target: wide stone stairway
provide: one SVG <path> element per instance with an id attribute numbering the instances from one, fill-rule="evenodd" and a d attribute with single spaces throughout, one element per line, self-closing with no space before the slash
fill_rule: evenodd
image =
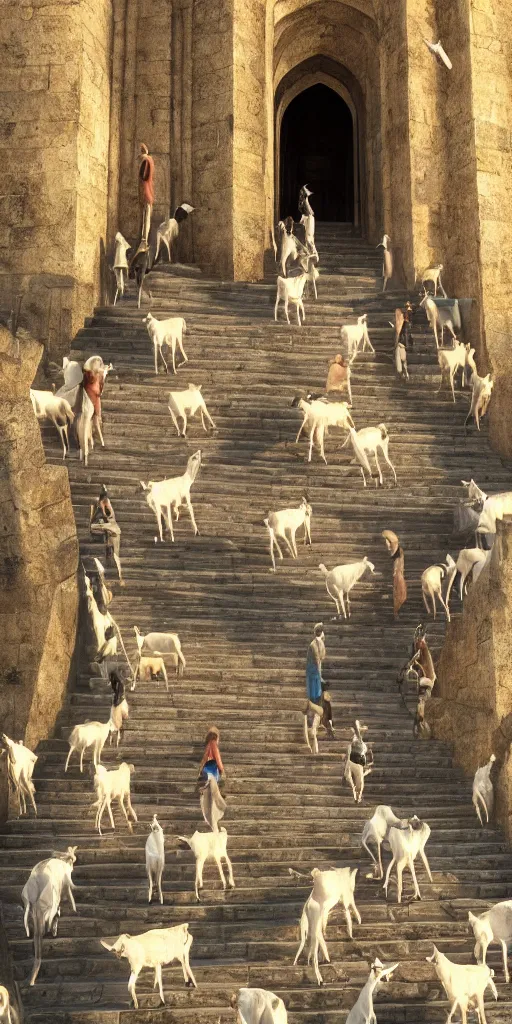
<path id="1" fill-rule="evenodd" d="M 235 1020 L 229 997 L 243 984 L 268 988 L 283 996 L 291 1024 L 342 1024 L 366 979 L 372 958 L 401 962 L 393 980 L 376 998 L 378 1024 L 431 1024 L 446 1020 L 447 1002 L 427 957 L 434 943 L 461 964 L 474 962 L 466 913 L 512 895 L 512 856 L 498 829 L 480 828 L 471 804 L 471 780 L 453 765 L 450 750 L 438 742 L 414 742 L 410 713 L 397 692 L 395 673 L 409 654 L 414 628 L 424 618 L 419 579 L 424 568 L 459 550 L 451 538 L 453 507 L 462 495 L 461 479 L 473 476 L 486 491 L 510 487 L 512 472 L 490 449 L 485 429 L 463 433 L 468 400 L 440 391 L 434 342 L 421 312 L 417 315 L 409 386 L 397 381 L 392 362 L 393 332 L 388 323 L 399 295 L 381 296 L 380 255 L 345 226 L 318 225 L 319 300 L 307 300 L 305 327 L 273 321 L 274 284 L 244 285 L 173 276 L 163 267 L 151 277 L 154 316 L 184 315 L 189 362 L 174 376 L 154 375 L 152 347 L 132 294 L 115 308 L 99 308 L 74 341 L 74 358 L 98 353 L 115 365 L 103 395 L 105 449 L 95 446 L 86 470 L 73 449 L 68 464 L 83 559 L 104 552 L 88 531 L 89 506 L 106 483 L 122 530 L 121 552 L 126 586 L 121 588 L 108 568 L 114 599 L 110 607 L 134 661 L 134 628 L 178 631 L 188 665 L 184 677 L 170 676 L 171 688 L 141 682 L 129 696 L 130 714 L 122 745 L 103 752 L 107 768 L 123 760 L 135 764 L 131 795 L 139 820 L 131 836 L 117 810 L 115 834 L 105 820 L 103 839 L 94 830 L 92 773 L 64 767 L 70 727 L 88 719 L 107 720 L 110 702 L 105 681 L 89 677 L 85 660 L 79 661 L 54 737 L 40 746 L 36 777 L 39 816 L 10 821 L 0 836 L 0 898 L 28 1019 L 35 1024 L 222 1023 Z M 398 487 L 385 466 L 384 488 L 365 487 L 341 431 L 332 429 L 326 441 L 327 467 L 315 452 L 308 466 L 306 441 L 294 442 L 302 416 L 290 405 L 296 392 L 324 387 L 328 361 L 338 350 L 340 325 L 366 311 L 375 353 L 358 357 L 352 377 L 355 426 L 387 424 Z M 406 872 L 404 902 L 398 906 L 393 884 L 386 902 L 381 884 L 365 877 L 371 866 L 359 843 L 363 823 L 381 802 L 403 815 L 417 814 L 432 826 L 427 849 L 434 883 L 418 868 L 422 902 L 412 901 L 412 882 Z M 207 865 L 201 903 L 195 902 L 193 854 L 176 855 L 177 837 L 204 828 L 195 785 L 206 729 L 218 725 L 226 773 L 227 829 L 237 888 L 223 892 L 214 864 Z M 304 959 L 294 968 L 300 912 L 311 886 L 288 873 L 333 865 L 359 867 L 355 898 L 363 920 L 349 941 L 341 907 L 333 910 L 326 933 L 332 963 L 322 966 L 325 986 L 320 989 Z M 33 953 L 23 928 L 20 892 L 34 863 L 69 843 L 78 845 L 75 872 L 77 915 L 64 903 L 57 937 L 45 939 L 41 974 L 34 988 L 27 988 Z M 164 969 L 166 1008 L 159 1008 L 151 971 L 143 972 L 137 987 L 141 1009 L 130 1010 L 127 989 L 129 965 L 101 948 L 100 939 L 185 922 L 194 936 L 191 960 L 199 988 L 186 990 L 179 965 Z M 335 742 L 321 739 L 319 757 L 311 757 L 302 738 L 306 653 L 315 622 L 324 620 L 328 656 L 324 667 L 334 706 Z M 198 447 L 204 459 L 191 494 L 200 535 L 194 538 L 186 510 L 175 526 L 175 542 L 156 543 L 156 524 L 139 483 L 180 474 Z M 269 511 L 297 505 L 306 493 L 312 505 L 312 544 L 271 571 L 264 517 Z M 352 618 L 338 623 L 317 564 L 332 566 L 368 555 L 377 568 L 352 591 Z M 359 806 L 342 780 L 344 750 L 355 716 L 365 722 L 376 762 Z M 186 440 L 176 435 L 167 407 L 167 393 L 190 383 L 200 384 L 217 430 L 203 433 L 199 417 L 190 421 Z M 148 903 L 143 846 L 155 811 L 167 835 L 163 906 Z M 405 551 L 409 597 L 396 625 L 392 615 L 391 562 L 380 534 L 385 527 L 397 531 Z M 495 967 L 500 1001 L 489 1005 L 488 1021 L 510 1022 L 512 991 L 504 982 L 500 952 L 494 946 L 488 961 Z M 58 435 L 44 427 L 48 459 L 60 461 Z M 439 650 L 444 628 L 444 619 L 428 624 L 431 646 Z"/>

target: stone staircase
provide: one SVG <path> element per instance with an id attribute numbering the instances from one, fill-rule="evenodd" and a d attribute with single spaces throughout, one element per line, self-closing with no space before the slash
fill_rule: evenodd
<path id="1" fill-rule="evenodd" d="M 479 828 L 471 804 L 471 785 L 442 744 L 413 742 L 410 715 L 396 692 L 396 671 L 407 656 L 414 628 L 423 616 L 419 580 L 422 569 L 457 550 L 451 539 L 452 509 L 461 493 L 460 478 L 473 475 L 484 489 L 509 486 L 511 469 L 490 450 L 485 431 L 463 435 L 467 401 L 440 392 L 433 340 L 418 316 L 409 387 L 394 378 L 390 318 L 399 295 L 380 295 L 380 255 L 346 227 L 317 225 L 321 268 L 318 302 L 307 301 L 304 328 L 273 322 L 274 286 L 224 283 L 172 276 L 163 267 L 152 275 L 153 314 L 186 316 L 188 364 L 175 378 L 154 375 L 150 342 L 133 298 L 96 312 L 75 340 L 74 357 L 98 353 L 115 364 L 103 397 L 105 450 L 95 448 L 86 471 L 72 452 L 69 471 L 83 558 L 104 550 L 88 536 L 88 506 L 107 482 L 122 531 L 123 589 L 112 579 L 114 613 L 131 657 L 135 652 L 132 626 L 179 631 L 188 668 L 170 687 L 142 684 L 129 696 L 130 718 L 120 750 L 105 748 L 104 763 L 133 762 L 132 800 L 140 821 L 132 836 L 116 812 L 116 832 L 94 833 L 92 776 L 74 766 L 64 775 L 67 734 L 74 723 L 108 716 L 109 700 L 103 680 L 89 677 L 85 660 L 79 660 L 54 738 L 40 745 L 36 784 L 39 816 L 10 821 L 0 836 L 0 898 L 30 1024 L 213 1024 L 234 1021 L 228 998 L 241 984 L 267 987 L 284 997 L 291 1024 L 341 1024 L 366 979 L 371 958 L 401 961 L 393 981 L 378 995 L 378 1024 L 431 1024 L 446 1020 L 447 1004 L 427 957 L 434 941 L 458 962 L 473 962 L 466 913 L 512 895 L 512 857 L 499 831 Z M 353 375 L 355 425 L 388 424 L 399 487 L 367 488 L 335 430 L 326 441 L 327 465 L 305 462 L 306 443 L 294 444 L 300 418 L 290 400 L 302 388 L 322 389 L 329 359 L 339 347 L 339 323 L 366 310 L 376 355 L 359 357 Z M 409 877 L 402 906 L 384 899 L 380 885 L 364 877 L 370 866 L 360 850 L 361 827 L 378 803 L 390 803 L 399 815 L 419 814 L 433 829 L 427 850 L 435 881 L 418 871 L 423 901 L 412 903 Z M 223 893 L 214 867 L 206 867 L 203 900 L 194 902 L 192 854 L 177 858 L 175 836 L 203 828 L 195 785 L 204 734 L 211 723 L 218 724 L 227 776 L 225 821 L 237 888 Z M 289 876 L 289 866 L 304 872 L 334 864 L 360 867 L 355 897 L 363 919 L 349 942 L 340 908 L 331 913 L 327 938 L 332 963 L 323 967 L 325 987 L 319 989 L 305 961 L 292 967 L 298 941 L 298 917 L 311 886 Z M 33 949 L 23 930 L 19 895 L 32 864 L 69 843 L 78 844 L 76 916 L 64 905 L 57 939 L 46 939 L 39 981 L 27 988 Z M 150 971 L 138 983 L 140 1011 L 128 1009 L 128 964 L 103 951 L 99 938 L 182 922 L 190 921 L 197 990 L 184 989 L 180 969 L 164 969 L 166 1007 L 159 1009 Z M 325 620 L 328 657 L 324 672 L 333 696 L 336 742 L 323 741 L 314 760 L 301 742 L 305 655 L 315 621 Z M 186 512 L 175 527 L 175 543 L 155 544 L 156 525 L 138 481 L 178 474 L 198 446 L 204 461 L 191 493 L 200 534 L 194 539 Z M 306 491 L 313 507 L 312 548 L 300 547 L 297 562 L 287 557 L 271 575 L 264 518 L 268 510 L 296 504 Z M 351 621 L 336 623 L 317 563 L 332 566 L 368 554 L 381 575 L 365 578 L 353 592 Z M 355 716 L 365 721 L 377 764 L 358 806 L 342 781 L 342 752 Z M 208 434 L 192 419 L 186 440 L 177 437 L 167 410 L 167 391 L 200 383 L 217 430 Z M 168 837 L 163 906 L 147 903 L 144 852 L 148 823 L 156 811 Z M 379 532 L 388 526 L 398 532 L 405 550 L 409 598 L 396 625 L 392 620 L 391 565 Z M 491 952 L 501 1001 L 489 1008 L 488 1021 L 511 1021 L 512 1003 L 497 951 Z M 60 461 L 58 437 L 44 427 L 48 459 Z M 428 629 L 434 649 L 442 642 L 443 622 Z"/>

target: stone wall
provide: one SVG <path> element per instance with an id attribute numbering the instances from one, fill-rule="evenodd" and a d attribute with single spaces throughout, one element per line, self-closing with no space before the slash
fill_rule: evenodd
<path id="1" fill-rule="evenodd" d="M 484 569 L 476 586 L 471 587 L 465 600 L 462 615 L 454 617 L 447 629 L 445 641 L 437 667 L 438 677 L 435 697 L 427 704 L 427 715 L 436 737 L 451 743 L 457 762 L 472 776 L 477 767 L 487 762 L 491 753 L 497 755 L 499 772 L 495 789 L 497 800 L 497 818 L 509 837 L 512 838 L 512 762 L 509 746 L 512 735 L 512 679 L 510 653 L 510 639 L 512 627 L 512 519 L 499 524 L 489 565 Z"/>
<path id="2" fill-rule="evenodd" d="M 24 312 L 35 336 L 45 343 L 55 359 L 65 353 L 74 334 L 100 294 L 102 251 L 105 241 L 109 131 L 111 0 L 55 0 L 51 5 L 23 0 L 4 0 L 0 22 L 0 52 L 2 71 L 0 86 L 0 170 L 2 181 L 0 204 L 0 287 L 3 304 L 9 305 L 14 294 L 25 293 Z"/>
<path id="3" fill-rule="evenodd" d="M 19 357 L 10 333 L 0 326 L 0 523 L 0 636 L 0 729 L 15 739 L 23 739 L 32 748 L 52 731 L 63 701 L 75 643 L 78 601 L 77 576 L 78 544 L 66 469 L 46 464 L 39 428 L 28 393 L 44 349 L 24 332 L 20 332 Z M 0 761 L 0 821 L 5 816 L 7 793 L 5 761 L 3 757 Z"/>

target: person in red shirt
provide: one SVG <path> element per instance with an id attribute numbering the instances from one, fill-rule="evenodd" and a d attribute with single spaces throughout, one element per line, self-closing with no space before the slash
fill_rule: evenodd
<path id="1" fill-rule="evenodd" d="M 216 727 L 211 727 L 208 732 L 205 739 L 205 748 L 202 760 L 199 769 L 199 778 L 204 780 L 208 775 L 212 775 L 218 783 L 220 777 L 225 778 L 225 772 L 219 749 L 220 733 Z"/>
<path id="2" fill-rule="evenodd" d="M 141 208 L 141 242 L 144 241 L 148 246 L 149 233 L 151 222 L 151 217 L 154 200 L 154 160 L 150 155 L 146 145 L 143 142 L 140 147 L 139 188 L 139 204 Z"/>

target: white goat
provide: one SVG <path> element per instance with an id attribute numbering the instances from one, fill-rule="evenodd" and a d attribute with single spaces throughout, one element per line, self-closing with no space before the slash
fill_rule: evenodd
<path id="1" fill-rule="evenodd" d="M 481 808 L 482 806 L 485 813 L 486 823 L 488 823 L 493 810 L 494 800 L 494 791 L 491 776 L 492 767 L 497 758 L 492 753 L 486 765 L 478 768 L 474 777 L 472 791 L 472 802 L 481 825 L 483 827 L 484 823 L 482 819 Z"/>
<path id="2" fill-rule="evenodd" d="M 303 301 L 303 296 L 305 287 L 308 277 L 309 266 L 300 273 L 290 277 L 277 276 L 277 290 L 274 314 L 275 322 L 277 318 L 279 302 L 283 302 L 287 323 L 290 324 L 289 313 L 289 303 L 295 306 L 297 318 L 298 326 L 302 326 L 300 314 L 302 314 L 302 322 L 305 322 L 305 313 Z"/>
<path id="3" fill-rule="evenodd" d="M 24 906 L 24 924 L 26 933 L 30 938 L 29 915 L 31 916 L 34 941 L 34 961 L 30 984 L 34 985 L 40 969 L 42 956 L 42 941 L 47 931 L 56 937 L 60 910 L 60 903 L 66 895 L 75 914 L 76 907 L 73 895 L 72 869 L 76 859 L 77 846 L 70 846 L 65 853 L 54 853 L 52 857 L 37 863 L 33 869 L 22 891 L 22 898 Z"/>
<path id="4" fill-rule="evenodd" d="M 16 743 L 5 734 L 2 734 L 2 741 L 5 746 L 5 751 L 7 758 L 7 770 L 9 784 L 13 793 L 17 796 L 19 808 L 19 816 L 27 813 L 27 796 L 30 801 L 37 816 L 37 809 L 35 799 L 35 787 L 32 779 L 34 768 L 38 758 L 21 740 Z"/>
<path id="5" fill-rule="evenodd" d="M 318 984 L 322 985 L 323 981 L 319 968 L 318 952 L 320 947 L 326 962 L 330 962 L 325 936 L 329 915 L 332 909 L 341 902 L 344 909 L 349 938 L 353 939 L 352 922 L 352 913 L 360 925 L 361 918 L 356 906 L 354 897 L 357 869 L 346 867 L 326 870 L 313 869 L 311 873 L 314 880 L 312 891 L 303 908 L 300 921 L 300 944 L 294 961 L 296 965 L 308 938 L 308 963 L 312 960 Z"/>
<path id="6" fill-rule="evenodd" d="M 427 597 L 431 599 L 432 605 L 433 618 L 436 619 L 436 596 L 445 611 L 447 621 L 450 622 L 450 614 L 448 604 L 443 597 L 442 592 L 443 580 L 446 575 L 447 570 L 451 568 L 450 564 L 438 564 L 430 566 L 424 570 L 421 576 L 421 585 L 423 601 L 428 614 L 431 610 Z M 450 555 L 450 563 L 453 562 Z"/>
<path id="7" fill-rule="evenodd" d="M 462 965 L 453 963 L 434 946 L 434 952 L 432 956 L 425 959 L 434 965 L 436 973 L 444 988 L 451 1007 L 445 1024 L 450 1024 L 458 1007 L 461 1013 L 462 1024 L 467 1024 L 467 1012 L 471 1009 L 477 1009 L 479 1024 L 487 1024 L 484 1003 L 484 993 L 489 985 L 496 1000 L 498 999 L 497 989 L 493 980 L 494 972 L 485 965 Z"/>
<path id="8" fill-rule="evenodd" d="M 175 360 L 177 346 L 183 357 L 182 362 L 189 362 L 183 346 L 183 335 L 186 331 L 186 323 L 183 317 L 175 317 L 160 321 L 153 317 L 149 312 L 143 321 L 146 325 L 148 333 L 153 343 L 154 351 L 155 373 L 158 374 L 158 355 L 160 355 L 165 367 L 166 373 L 168 373 L 168 365 L 163 355 L 162 348 L 165 343 L 170 348 L 172 357 L 173 373 L 176 374 L 176 364 Z"/>
<path id="9" fill-rule="evenodd" d="M 422 275 L 421 280 L 421 284 L 426 292 L 426 283 L 429 282 L 434 284 L 434 296 L 437 296 L 438 287 L 444 298 L 448 298 L 442 284 L 441 275 L 444 268 L 442 263 L 437 265 L 433 265 L 427 268 Z"/>
<path id="10" fill-rule="evenodd" d="M 464 426 L 466 427 L 469 420 L 472 416 L 479 431 L 480 429 L 480 418 L 484 417 L 487 411 L 491 398 L 494 383 L 489 372 L 485 377 L 480 377 L 474 368 L 470 378 L 470 384 L 472 389 L 471 404 Z"/>
<path id="11" fill-rule="evenodd" d="M 472 928 L 476 942 L 474 949 L 474 954 L 478 963 L 486 964 L 487 947 L 494 943 L 500 944 L 502 951 L 505 980 L 508 985 L 510 981 L 507 958 L 509 945 L 512 940 L 512 899 L 497 903 L 482 914 L 478 916 L 468 912 L 469 922 Z"/>
<path id="12" fill-rule="evenodd" d="M 399 963 L 384 966 L 377 957 L 371 965 L 368 979 L 360 993 L 356 1002 L 350 1011 L 346 1019 L 345 1024 L 377 1024 L 377 1020 L 374 1009 L 373 998 L 383 982 L 388 981 L 391 975 L 399 965 Z"/>
<path id="13" fill-rule="evenodd" d="M 70 748 L 66 759 L 65 772 L 67 771 L 70 759 L 75 749 L 80 755 L 80 771 L 83 772 L 83 759 L 85 751 L 89 748 L 93 747 L 93 763 L 95 767 L 101 762 L 101 755 L 105 744 L 110 734 L 116 732 L 116 727 L 111 718 L 105 723 L 97 721 L 91 721 L 77 725 L 73 729 L 68 740 Z"/>
<path id="14" fill-rule="evenodd" d="M 39 420 L 46 419 L 50 420 L 58 431 L 63 449 L 63 460 L 69 449 L 68 426 L 73 423 L 75 416 L 69 402 L 63 397 L 57 396 L 53 392 L 30 389 L 30 397 L 35 415 Z"/>
<path id="15" fill-rule="evenodd" d="M 339 619 L 342 613 L 344 618 L 348 617 L 345 609 L 344 596 L 346 596 L 347 610 L 349 618 L 351 613 L 349 595 L 351 590 L 368 569 L 371 573 L 375 573 L 375 567 L 366 556 L 362 560 L 334 567 L 331 571 L 322 563 L 318 566 L 326 579 L 326 588 L 329 595 L 335 603 Z"/>
<path id="16" fill-rule="evenodd" d="M 4 985 L 0 985 L 0 1024 L 13 1024 L 18 1022 L 18 1015 L 14 1006 L 11 1006 L 9 991 Z"/>
<path id="17" fill-rule="evenodd" d="M 291 405 L 297 405 L 303 414 L 303 420 L 296 438 L 297 444 L 303 431 L 308 435 L 310 440 L 308 462 L 311 461 L 313 446 L 314 442 L 319 448 L 321 457 L 326 464 L 324 448 L 324 437 L 330 427 L 337 427 L 348 430 L 354 427 L 348 404 L 344 401 L 336 402 L 331 402 L 320 400 L 307 400 L 296 398 Z"/>
<path id="18" fill-rule="evenodd" d="M 475 350 L 455 339 L 453 349 L 438 349 L 437 357 L 441 373 L 441 383 L 437 391 L 441 391 L 444 373 L 448 373 L 449 381 L 452 394 L 453 402 L 455 402 L 454 382 L 457 371 L 461 369 L 461 387 L 464 387 L 465 370 L 466 366 L 471 365 Z"/>
<path id="19" fill-rule="evenodd" d="M 151 903 L 154 882 L 159 894 L 160 903 L 163 904 L 162 881 L 162 877 L 165 865 L 165 854 L 164 845 L 165 839 L 163 830 L 159 823 L 155 813 L 150 828 L 150 832 L 145 847 L 146 868 L 149 886 L 148 898 L 148 902 Z"/>
<path id="20" fill-rule="evenodd" d="M 454 344 L 457 340 L 455 333 L 453 318 L 451 311 L 447 308 L 438 307 L 435 301 L 428 293 L 424 297 L 419 304 L 424 308 L 430 326 L 434 333 L 436 346 L 439 350 L 438 328 L 441 328 L 441 344 L 443 344 L 444 327 L 451 333 Z"/>
<path id="21" fill-rule="evenodd" d="M 512 514 L 512 491 L 497 493 L 489 496 L 479 488 L 473 479 L 470 481 L 460 481 L 467 489 L 469 502 L 478 501 L 483 503 L 483 506 L 477 528 L 477 539 L 484 534 L 496 532 L 496 520 L 503 520 L 503 516 Z"/>
<path id="22" fill-rule="evenodd" d="M 296 541 L 296 532 L 304 525 L 304 544 L 309 543 L 311 546 L 311 530 L 310 526 L 312 509 L 304 496 L 298 508 L 290 508 L 273 513 L 269 511 L 268 516 L 263 521 L 268 530 L 270 541 L 270 553 L 273 570 L 276 570 L 274 547 L 277 551 L 279 559 L 283 560 L 283 555 L 277 537 L 283 540 L 293 558 L 297 559 L 298 555 Z"/>
<path id="23" fill-rule="evenodd" d="M 91 581 L 85 573 L 85 583 L 87 607 L 96 643 L 95 656 L 101 656 L 102 660 L 108 657 L 114 657 L 117 653 L 117 646 L 118 642 L 116 632 L 108 641 L 105 636 L 107 629 L 117 628 L 114 620 L 109 612 L 101 613 L 94 597 Z"/>
<path id="24" fill-rule="evenodd" d="M 362 737 L 362 732 L 367 730 L 367 726 L 362 726 L 357 719 L 352 730 L 352 737 L 347 747 L 344 771 L 344 779 L 350 784 L 355 802 L 361 802 L 364 789 L 364 777 L 373 770 L 373 757 Z"/>
<path id="25" fill-rule="evenodd" d="M 376 351 L 371 343 L 369 337 L 367 322 L 367 314 L 362 314 L 358 319 L 356 325 L 344 325 L 341 329 L 341 338 L 343 346 L 350 364 L 354 361 L 359 351 L 363 352 L 368 348 L 373 354 Z"/>
<path id="26" fill-rule="evenodd" d="M 230 1001 L 232 1007 L 238 1011 L 237 1016 L 241 1024 L 287 1024 L 287 1012 L 282 999 L 270 991 L 258 988 L 246 988 L 239 988 L 238 994 L 233 994 Z"/>
<path id="27" fill-rule="evenodd" d="M 164 660 L 162 656 L 144 657 L 139 654 L 134 675 L 134 679 L 131 688 L 134 692 L 136 685 L 136 681 L 141 679 L 149 681 L 161 674 L 165 682 L 167 692 L 169 688 L 167 672 Z"/>
<path id="28" fill-rule="evenodd" d="M 186 437 L 187 423 L 187 416 L 192 417 L 200 410 L 202 426 L 205 431 L 208 429 L 205 420 L 205 416 L 214 430 L 215 425 L 207 409 L 204 398 L 201 393 L 201 386 L 197 386 L 193 384 L 189 384 L 187 390 L 170 392 L 168 406 L 170 414 L 179 436 Z M 181 432 L 178 424 L 178 418 L 183 419 L 183 429 Z"/>
<path id="29" fill-rule="evenodd" d="M 389 835 L 389 828 L 394 827 L 404 828 L 408 823 L 408 819 L 401 819 L 396 816 L 389 805 L 378 805 L 373 815 L 364 825 L 361 842 L 373 861 L 374 869 L 372 877 L 379 879 L 383 879 L 383 870 L 381 854 L 381 845 L 387 842 Z M 369 842 L 376 843 L 378 860 L 375 857 L 368 844 Z"/>
<path id="30" fill-rule="evenodd" d="M 132 247 L 126 240 L 121 232 L 117 231 L 115 238 L 115 245 L 114 260 L 112 269 L 116 279 L 116 290 L 113 305 L 115 305 L 119 294 L 123 297 L 125 289 L 125 273 L 127 277 L 129 268 L 127 258 L 127 253 Z"/>
<path id="31" fill-rule="evenodd" d="M 485 551 L 480 548 L 464 548 L 460 551 L 454 566 L 455 571 L 452 571 L 446 593 L 446 605 L 449 606 L 449 601 L 452 587 L 457 571 L 460 575 L 460 600 L 463 600 L 464 589 L 467 578 L 472 572 L 472 579 L 475 583 L 479 577 L 491 554 L 491 550 Z"/>
<path id="32" fill-rule="evenodd" d="M 279 221 L 276 228 L 277 240 L 277 248 L 279 255 L 276 259 L 280 269 L 282 278 L 286 280 L 287 268 L 287 261 L 291 258 L 292 262 L 296 260 L 302 247 L 295 235 L 291 232 L 288 232 L 283 221 Z"/>
<path id="33" fill-rule="evenodd" d="M 137 822 L 137 816 L 132 806 L 130 793 L 131 775 L 135 770 L 134 765 L 123 762 L 118 768 L 109 771 L 101 764 L 97 764 L 94 783 L 97 799 L 93 806 L 97 808 L 95 826 L 101 835 L 101 821 L 106 807 L 108 811 L 112 827 L 115 830 L 115 825 L 111 805 L 112 799 L 117 799 L 126 819 L 129 831 L 133 831 L 132 825 L 128 818 L 127 808 L 134 821 Z M 127 803 L 126 809 L 124 803 L 125 798 Z"/>
<path id="34" fill-rule="evenodd" d="M 192 936 L 188 931 L 188 922 L 169 928 L 153 929 L 135 936 L 124 933 L 111 945 L 102 938 L 101 943 L 104 948 L 113 952 L 119 958 L 125 957 L 129 960 L 131 972 L 128 983 L 128 989 L 134 1008 L 138 1009 L 138 1002 L 136 994 L 136 983 L 142 968 L 147 967 L 154 969 L 154 988 L 158 984 L 161 1002 L 165 1005 L 162 980 L 162 967 L 178 960 L 181 964 L 186 985 L 197 986 L 189 961 L 190 950 L 193 940 Z"/>
<path id="35" fill-rule="evenodd" d="M 179 519 L 179 510 L 184 502 L 187 506 L 195 536 L 199 532 L 196 523 L 190 496 L 191 487 L 194 482 L 201 464 L 201 451 L 199 450 L 188 459 L 186 470 L 181 476 L 166 479 L 158 482 L 150 481 L 146 484 L 141 480 L 141 488 L 147 492 L 146 497 L 147 505 L 155 512 L 161 542 L 163 542 L 162 517 L 166 518 L 171 537 L 171 541 L 174 542 L 174 534 L 172 520 L 172 511 Z"/>
<path id="36" fill-rule="evenodd" d="M 199 889 L 203 889 L 203 869 L 206 862 L 210 859 L 215 859 L 224 890 L 226 887 L 226 881 L 221 860 L 225 860 L 228 871 L 228 880 L 231 888 L 235 887 L 232 864 L 227 853 L 227 843 L 228 837 L 226 829 L 222 827 L 218 831 L 206 833 L 196 832 L 189 838 L 179 835 L 178 840 L 190 847 L 196 859 L 195 890 L 196 899 L 200 900 Z"/>
<path id="37" fill-rule="evenodd" d="M 384 233 L 382 242 L 375 248 L 383 247 L 383 285 L 382 292 L 386 291 L 388 283 L 393 277 L 393 255 L 391 247 L 391 237 Z"/>
<path id="38" fill-rule="evenodd" d="M 141 634 L 137 626 L 133 626 L 139 655 L 140 659 L 143 650 L 147 650 L 151 655 L 168 656 L 173 658 L 173 662 L 176 666 L 176 673 L 179 674 L 180 666 L 183 675 L 186 665 L 186 661 L 182 653 L 181 643 L 177 633 L 151 632 L 145 635 Z"/>
<path id="39" fill-rule="evenodd" d="M 367 487 L 365 469 L 371 480 L 372 472 L 368 456 L 373 455 L 376 465 L 380 485 L 383 486 L 383 478 L 377 454 L 378 450 L 382 451 L 382 456 L 393 472 L 394 480 L 397 486 L 397 478 L 395 469 L 389 457 L 389 435 L 386 426 L 382 423 L 375 427 L 366 427 L 356 431 L 353 426 L 349 427 L 349 434 L 341 447 L 343 448 L 350 440 L 357 460 L 360 465 L 364 486 Z M 375 481 L 377 487 L 377 477 Z"/>
<path id="40" fill-rule="evenodd" d="M 408 866 L 413 880 L 415 898 L 421 899 L 420 892 L 415 871 L 414 862 L 419 853 L 430 881 L 432 884 L 432 875 L 424 848 L 431 832 L 429 825 L 421 821 L 414 815 L 409 822 L 408 828 L 400 829 L 392 826 L 389 831 L 388 840 L 392 854 L 392 859 L 388 866 L 383 887 L 387 898 L 390 876 L 393 867 L 396 863 L 397 879 L 397 902 L 401 904 L 403 873 L 404 869 Z"/>

